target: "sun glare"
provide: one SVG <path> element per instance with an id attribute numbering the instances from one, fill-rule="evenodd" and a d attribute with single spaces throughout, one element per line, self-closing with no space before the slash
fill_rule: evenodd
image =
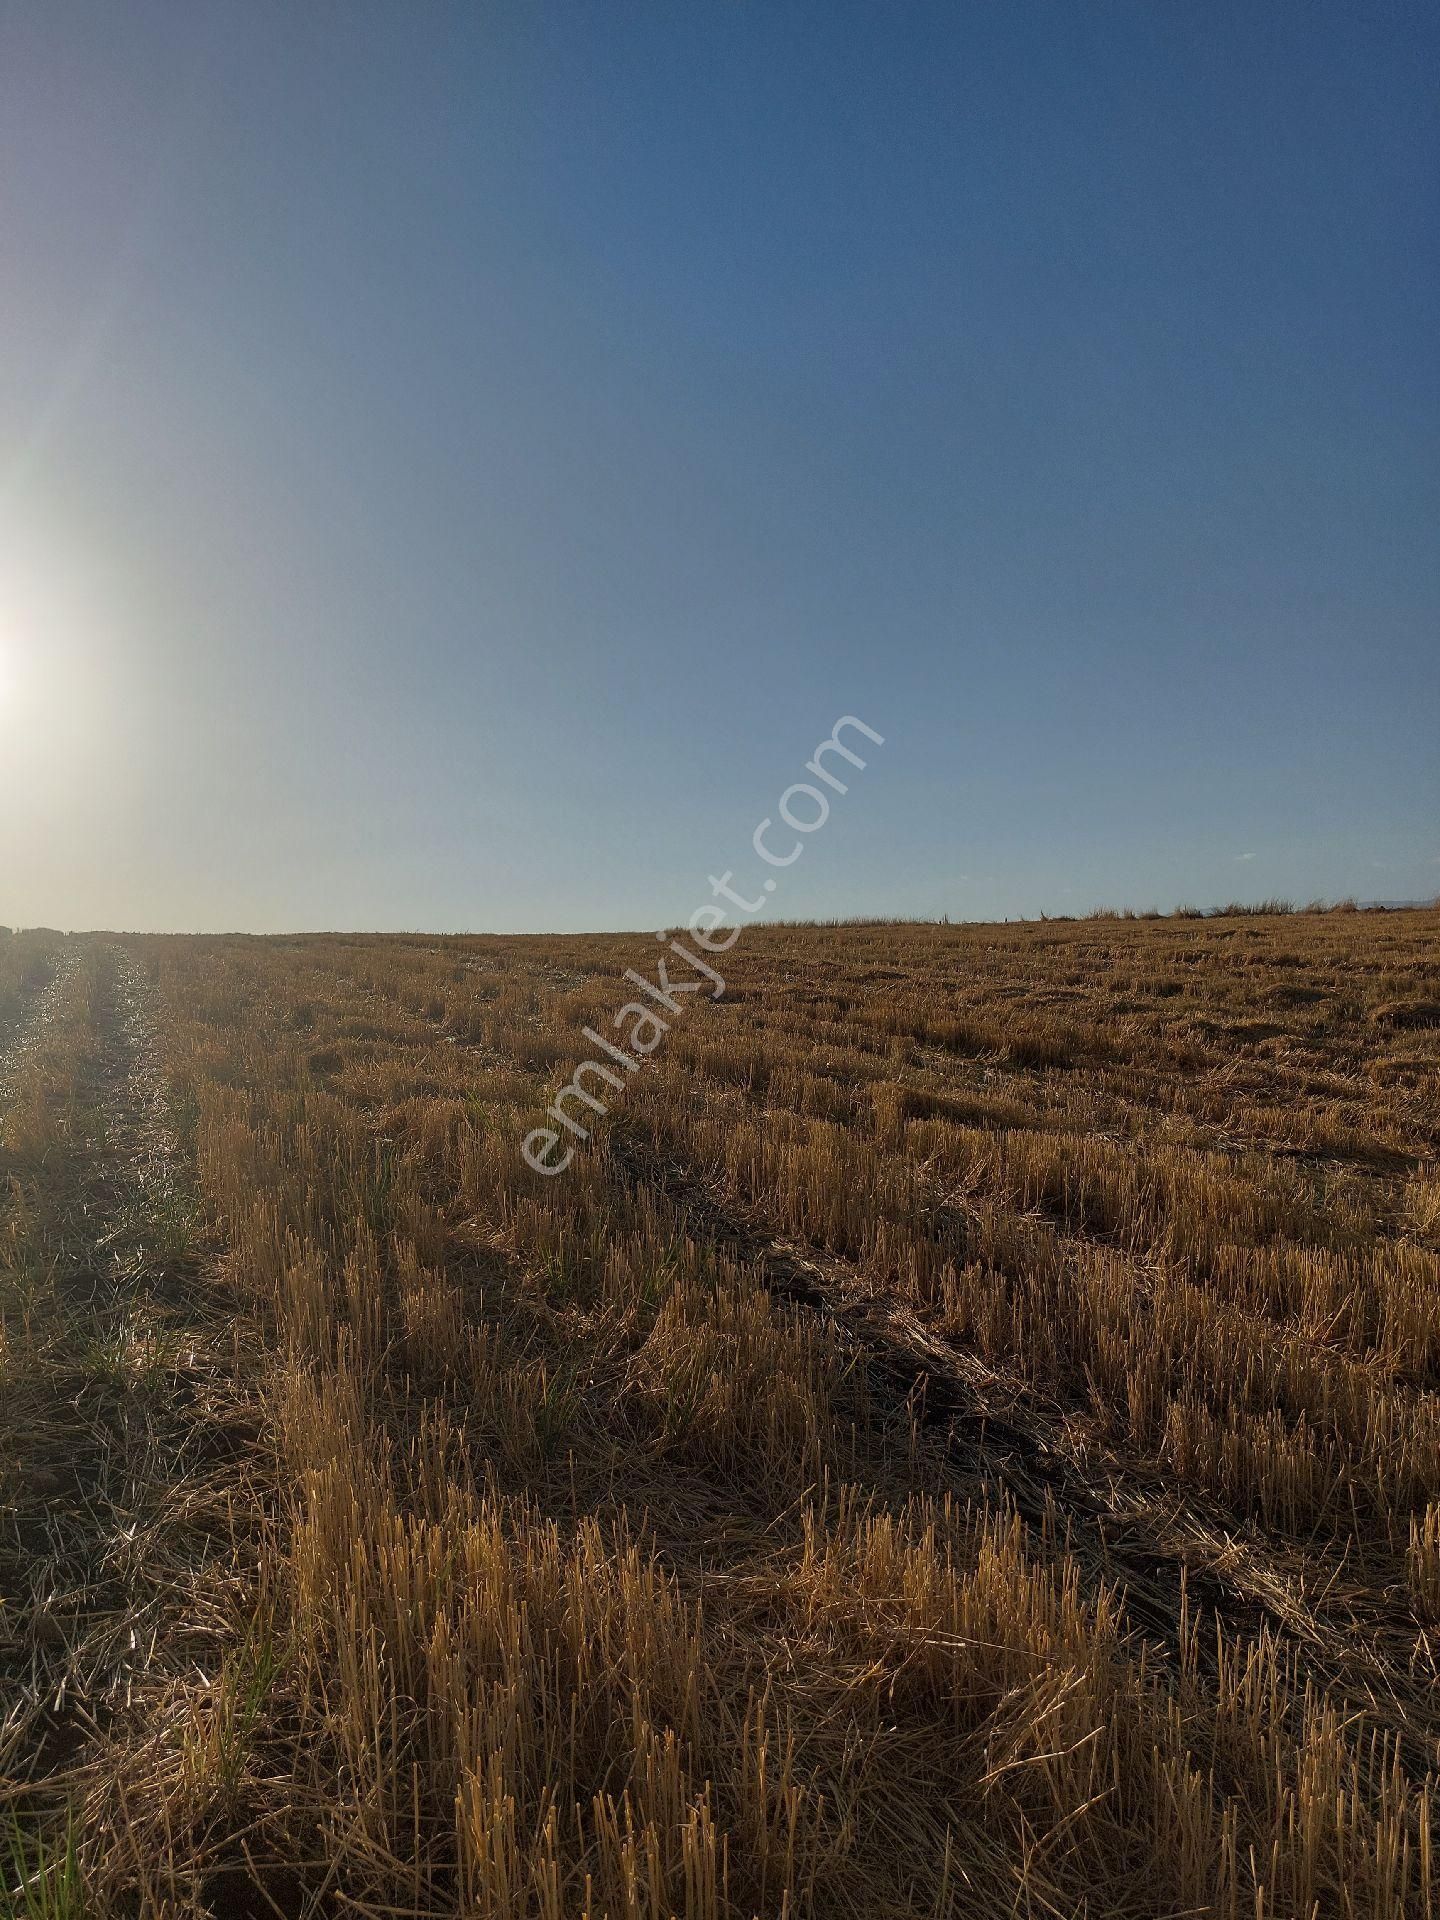
<path id="1" fill-rule="evenodd" d="M 5 632 L 0 632 L 0 723 L 10 720 L 18 709 L 22 687 L 21 655 L 18 645 Z"/>

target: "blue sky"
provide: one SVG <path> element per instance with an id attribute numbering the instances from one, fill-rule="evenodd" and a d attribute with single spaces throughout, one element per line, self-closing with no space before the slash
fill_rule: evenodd
<path id="1" fill-rule="evenodd" d="M 995 916 L 1285 894 L 1408 897 L 1440 893 L 1440 615 L 1436 13 L 1426 6 L 78 5 L 0 7 L 0 921 L 175 928 L 641 928 L 684 916 L 721 869 L 754 872 L 749 835 L 841 713 L 863 717 L 886 742 L 775 894 L 776 913 Z"/>

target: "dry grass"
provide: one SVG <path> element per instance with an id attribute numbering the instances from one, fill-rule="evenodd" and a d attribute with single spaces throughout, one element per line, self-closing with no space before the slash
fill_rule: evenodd
<path id="1" fill-rule="evenodd" d="M 125 1495 L 106 1490 L 86 1551 L 124 1514 L 146 1516 L 129 1587 L 78 1594 L 64 1650 L 43 1656 L 87 1702 L 83 1742 L 27 1763 L 55 1733 L 49 1694 L 32 1685 L 6 1746 L 25 1899 L 93 1913 L 625 1916 L 1421 1916 L 1434 1904 L 1430 1785 L 1440 1763 L 1440 1108 L 1440 915 L 1281 913 L 980 927 L 756 928 L 726 960 L 727 997 L 693 1006 L 561 1179 L 531 1175 L 518 1151 L 646 943 L 618 938 L 127 941 L 121 950 L 0 940 L 0 1050 L 24 1055 L 4 1093 L 6 1430 L 19 1485 L 55 1452 L 77 1331 L 43 1302 L 58 1276 L 115 1248 L 98 1341 L 165 1352 L 143 1420 L 123 1373 Z M 129 1102 L 101 1135 L 119 968 L 164 1060 L 162 1153 Z M 139 1613 L 145 1580 L 161 1595 L 119 1694 L 95 1659 Z M 29 1580 L 21 1638 L 32 1666 L 54 1596 Z"/>

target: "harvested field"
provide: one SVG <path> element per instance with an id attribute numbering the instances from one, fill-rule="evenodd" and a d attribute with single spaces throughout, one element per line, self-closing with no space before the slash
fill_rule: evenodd
<path id="1" fill-rule="evenodd" d="M 0 938 L 0 1464 L 7 1888 L 17 1914 L 626 1916 L 1415 1917 L 1434 1910 L 1433 1787 L 1440 1760 L 1440 914 L 1431 909 L 947 926 L 754 927 L 724 959 L 725 996 L 693 998 L 556 1178 L 529 1170 L 520 1145 L 649 965 L 650 937 Z"/>

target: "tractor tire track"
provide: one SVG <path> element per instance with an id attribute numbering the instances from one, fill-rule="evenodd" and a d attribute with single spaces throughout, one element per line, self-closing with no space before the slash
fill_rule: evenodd
<path id="1" fill-rule="evenodd" d="M 904 1303 L 873 1288 L 846 1259 L 777 1235 L 709 1181 L 629 1131 L 611 1128 L 606 1148 L 623 1182 L 646 1185 L 677 1209 L 692 1236 L 753 1267 L 772 1296 L 822 1319 L 844 1351 L 860 1360 L 877 1400 L 899 1418 L 908 1415 L 937 1443 L 951 1469 L 1002 1489 L 1038 1544 L 1059 1543 L 1074 1557 L 1089 1591 L 1117 1591 L 1131 1623 L 1177 1673 L 1182 1642 L 1202 1611 L 1249 1640 L 1266 1633 L 1295 1647 L 1305 1669 L 1374 1716 L 1377 1711 L 1376 1667 L 1384 1666 L 1387 1688 L 1405 1707 L 1382 1718 L 1417 1779 L 1433 1769 L 1436 1737 L 1432 1695 L 1422 1676 L 1406 1676 L 1344 1624 L 1323 1620 L 1297 1600 L 1262 1542 L 1237 1539 L 1233 1518 L 1209 1508 L 1193 1489 L 1178 1500 L 1174 1488 L 1130 1464 L 1087 1468 L 1067 1443 L 1060 1409 L 1047 1407 L 1031 1387 L 929 1331 Z M 1202 1633 L 1191 1647 L 1200 1672 L 1214 1675 L 1214 1648 Z"/>
<path id="2" fill-rule="evenodd" d="M 0 1296 L 27 1349 L 0 1414 L 0 1441 L 9 1468 L 0 1509 L 0 1683 L 13 1706 L 0 1726 L 0 1788 L 37 1827 L 86 1783 L 86 1773 L 154 1681 L 208 1656 L 224 1635 L 226 1595 L 244 1551 L 233 1530 L 221 1464 L 258 1442 L 236 1390 L 236 1352 L 226 1344 L 227 1317 L 198 1256 L 192 1212 L 169 1125 L 149 984 L 125 947 L 98 945 L 66 956 L 10 1064 L 16 1088 L 67 1014 L 73 1024 L 89 977 L 83 1036 L 74 1024 L 69 1094 L 55 1117 L 64 1145 L 7 1154 L 30 1260 L 6 1264 L 0 1242 Z"/>

